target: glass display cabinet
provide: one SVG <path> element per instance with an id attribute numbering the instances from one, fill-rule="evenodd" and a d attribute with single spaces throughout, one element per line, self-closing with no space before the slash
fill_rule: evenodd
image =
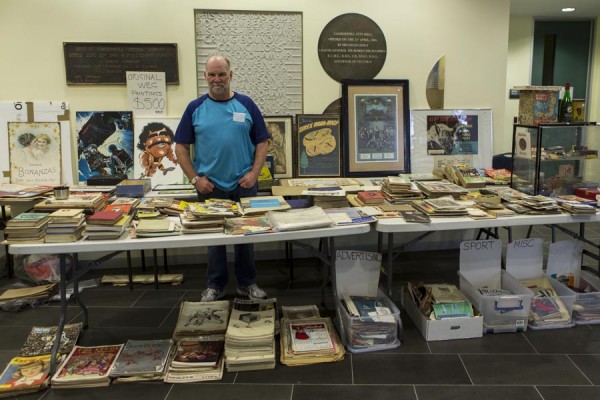
<path id="1" fill-rule="evenodd" d="M 542 124 L 535 126 L 519 124 L 514 124 L 513 131 L 511 188 L 533 195 L 539 194 L 553 197 L 561 195 L 576 195 L 594 200 L 596 194 L 600 194 L 598 187 L 600 183 L 600 163 L 598 159 L 598 151 L 600 147 L 600 125 L 590 122 L 564 124 Z"/>

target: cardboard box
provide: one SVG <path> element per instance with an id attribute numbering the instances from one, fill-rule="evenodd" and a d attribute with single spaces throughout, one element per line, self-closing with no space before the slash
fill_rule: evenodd
<path id="1" fill-rule="evenodd" d="M 575 296 L 572 291 L 551 277 L 549 273 L 544 273 L 543 268 L 544 255 L 543 254 L 543 239 L 534 238 L 515 240 L 507 245 L 506 262 L 506 269 L 510 271 L 510 275 L 520 281 L 527 280 L 545 278 L 548 280 L 557 294 L 556 298 L 552 299 L 554 301 L 560 300 L 564 305 L 569 315 L 569 320 L 550 324 L 536 325 L 530 316 L 528 327 L 533 330 L 544 329 L 548 329 L 569 328 L 575 325 L 572 320 L 573 305 L 575 300 Z M 533 296 L 531 309 L 533 310 L 536 299 Z"/>
<path id="2" fill-rule="evenodd" d="M 559 101 L 559 97 L 561 86 L 519 86 L 514 88 L 519 90 L 519 100 L 518 123 L 528 125 L 536 125 L 546 123 L 558 122 Z"/>
<path id="3" fill-rule="evenodd" d="M 430 341 L 435 341 L 459 339 L 475 338 L 483 336 L 483 318 L 478 310 L 474 308 L 475 316 L 471 318 L 451 318 L 439 320 L 433 320 L 429 319 L 423 315 L 406 290 L 402 290 L 402 304 L 404 309 L 418 328 L 425 340 Z"/>
<path id="4" fill-rule="evenodd" d="M 501 240 L 474 240 L 462 242 L 460 248 L 460 267 L 459 271 L 460 289 L 465 295 L 481 312 L 483 316 L 483 333 L 517 332 L 526 331 L 533 293 L 516 279 L 501 268 L 502 244 Z M 510 293 L 504 294 L 483 294 L 482 290 L 490 293 L 499 292 L 504 289 Z"/>
<path id="5" fill-rule="evenodd" d="M 335 279 L 337 326 L 343 343 L 348 350 L 355 353 L 376 351 L 397 348 L 401 343 L 398 338 L 401 334 L 402 327 L 400 317 L 400 312 L 396 305 L 378 288 L 382 257 L 380 253 L 351 250 L 338 250 L 336 254 Z M 369 317 L 354 317 L 349 314 L 341 300 L 345 296 L 351 295 L 374 297 L 381 299 L 383 306 L 389 308 L 390 314 L 386 315 Z"/>
<path id="6" fill-rule="evenodd" d="M 144 197 L 146 193 L 150 192 L 151 188 L 151 179 L 147 178 L 148 179 L 127 179 L 123 181 L 116 185 L 116 191 L 115 193 L 117 197 Z"/>

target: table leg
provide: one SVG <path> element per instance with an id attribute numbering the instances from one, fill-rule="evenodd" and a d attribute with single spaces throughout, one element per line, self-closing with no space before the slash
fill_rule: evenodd
<path id="1" fill-rule="evenodd" d="M 158 284 L 158 265 L 157 250 L 153 248 L 154 271 L 154 283 L 155 289 L 158 289 L 159 285 Z"/>
<path id="2" fill-rule="evenodd" d="M 66 254 L 59 254 L 59 267 L 60 277 L 59 282 L 60 304 L 60 317 L 55 339 L 51 351 L 50 372 L 50 376 L 52 376 L 57 366 L 56 363 L 59 346 L 67 316 L 67 297 L 66 288 L 67 284 L 66 275 Z"/>
<path id="3" fill-rule="evenodd" d="M 391 299 L 392 296 L 393 274 L 393 260 L 394 256 L 393 233 L 388 233 L 387 253 L 386 262 L 386 271 L 387 278 L 388 294 Z"/>
<path id="4" fill-rule="evenodd" d="M 126 253 L 127 257 L 128 277 L 129 282 L 129 286 L 130 290 L 133 290 L 133 273 L 132 268 L 131 251 L 127 251 Z"/>

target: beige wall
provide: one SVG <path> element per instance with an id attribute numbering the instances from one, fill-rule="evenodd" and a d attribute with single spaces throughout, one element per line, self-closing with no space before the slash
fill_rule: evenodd
<path id="1" fill-rule="evenodd" d="M 374 20 L 383 31 L 387 41 L 387 56 L 385 64 L 377 78 L 410 79 L 410 108 L 428 108 L 425 93 L 425 83 L 430 69 L 441 56 L 446 55 L 446 108 L 492 108 L 494 116 L 494 132 L 505 132 L 506 63 L 508 44 L 509 0 L 398 0 L 394 2 L 378 2 L 359 0 L 222 0 L 216 3 L 203 0 L 77 0 L 1 0 L 0 5 L 0 101 L 38 100 L 66 101 L 70 102 L 72 126 L 75 131 L 74 116 L 76 111 L 128 109 L 125 86 L 66 86 L 62 42 L 148 42 L 178 43 L 180 86 L 168 86 L 168 116 L 179 116 L 189 100 L 196 97 L 194 9 L 299 11 L 303 13 L 304 59 L 304 113 L 321 113 L 327 105 L 341 96 L 341 87 L 324 72 L 318 59 L 317 44 L 320 33 L 326 24 L 338 15 L 351 12 L 363 14 Z M 505 149 L 503 134 L 494 139 L 494 148 Z"/>

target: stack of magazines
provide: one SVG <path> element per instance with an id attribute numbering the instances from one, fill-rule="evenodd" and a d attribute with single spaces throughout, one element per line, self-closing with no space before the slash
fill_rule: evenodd
<path id="1" fill-rule="evenodd" d="M 164 381 L 168 383 L 199 382 L 204 381 L 218 380 L 222 379 L 223 371 L 223 359 L 224 339 L 223 335 L 209 335 L 205 336 L 193 337 L 182 339 L 177 342 L 177 347 L 173 358 L 168 368 Z"/>
<path id="2" fill-rule="evenodd" d="M 270 211 L 266 214 L 269 219 L 271 225 L 275 231 L 288 231 L 319 228 L 326 227 L 333 225 L 333 221 L 325 212 L 321 207 L 313 206 L 313 207 L 283 211 Z"/>
<path id="3" fill-rule="evenodd" d="M 173 337 L 176 340 L 205 335 L 224 335 L 226 331 L 229 317 L 229 312 L 230 302 L 226 300 L 210 302 L 193 302 L 185 301 L 181 303 L 180 310 Z"/>
<path id="4" fill-rule="evenodd" d="M 225 339 L 225 350 L 227 372 L 269 369 L 275 368 L 275 330 L 277 310 L 276 299 L 252 300 L 236 298 L 234 300 Z"/>
<path id="5" fill-rule="evenodd" d="M 109 374 L 113 366 L 123 347 L 123 343 L 118 345 L 100 346 L 85 347 L 76 345 L 72 350 L 65 361 L 52 377 L 51 382 L 52 387 L 56 389 L 61 388 L 77 388 L 107 386 L 111 383 Z"/>
<path id="6" fill-rule="evenodd" d="M 109 374 L 112 379 L 116 382 L 149 381 L 163 380 L 167 365 L 174 348 L 174 341 L 171 339 L 158 339 L 156 340 L 128 340 L 125 344 L 114 365 Z"/>

